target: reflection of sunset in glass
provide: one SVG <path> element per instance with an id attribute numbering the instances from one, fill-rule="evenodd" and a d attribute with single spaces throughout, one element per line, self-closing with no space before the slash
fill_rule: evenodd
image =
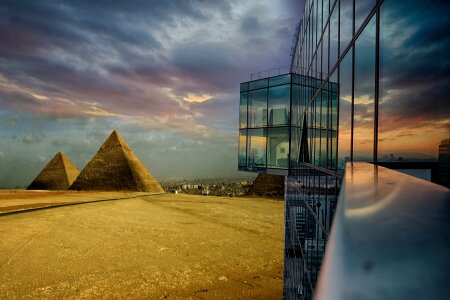
<path id="1" fill-rule="evenodd" d="M 264 148 L 265 150 L 266 144 L 266 137 L 258 136 L 251 136 L 250 140 L 251 148 L 252 149 L 260 149 Z"/>

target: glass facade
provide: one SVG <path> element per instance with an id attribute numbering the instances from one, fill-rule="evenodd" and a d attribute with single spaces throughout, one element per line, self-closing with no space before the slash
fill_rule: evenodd
<path id="1" fill-rule="evenodd" d="M 448 37 L 450 2 L 442 0 L 421 1 L 371 0 L 306 0 L 292 61 L 291 74 L 241 84 L 240 143 L 246 143 L 246 147 L 239 146 L 239 169 L 251 171 L 287 170 L 285 202 L 285 272 L 284 291 L 286 299 L 312 299 L 337 199 L 341 180 L 347 161 L 365 161 L 400 170 L 411 175 L 426 173 L 428 180 L 444 185 L 449 185 L 448 144 L 450 133 L 450 61 L 448 53 L 450 42 Z M 261 139 L 261 153 L 265 149 L 265 159 L 256 164 L 249 149 L 255 127 L 265 137 Z M 253 103 L 249 96 L 246 121 L 244 96 L 258 91 L 257 116 L 253 117 Z M 242 149 L 247 149 L 246 158 L 242 158 Z"/>
<path id="2" fill-rule="evenodd" d="M 332 147 L 336 148 L 337 126 L 337 96 L 338 88 L 336 83 L 327 83 L 327 86 L 323 86 L 318 97 L 312 102 L 307 100 L 318 92 L 322 84 L 322 80 L 294 73 L 289 73 L 267 78 L 255 80 L 241 84 L 240 106 L 239 159 L 239 169 L 245 171 L 265 172 L 275 174 L 288 175 L 289 170 L 299 169 L 298 161 L 304 117 L 302 115 L 309 106 L 317 115 L 311 115 L 309 122 L 306 136 L 313 147 L 308 155 L 319 165 L 325 167 L 336 165 L 336 158 L 327 153 L 336 153 L 336 150 L 326 150 Z M 335 140 L 328 144 L 328 140 Z"/>
<path id="3" fill-rule="evenodd" d="M 450 4 L 442 0 L 425 1 L 365 0 L 347 0 L 327 1 L 307 0 L 294 55 L 293 66 L 307 76 L 322 79 L 322 85 L 312 96 L 305 91 L 310 102 L 314 102 L 328 82 L 335 82 L 339 87 L 338 136 L 337 167 L 342 169 L 346 160 L 378 162 L 393 161 L 437 161 L 440 141 L 449 138 L 450 124 L 450 93 L 448 87 L 450 82 L 448 50 L 450 44 L 446 30 L 450 24 L 447 14 Z M 311 162 L 322 164 L 322 142 L 317 142 L 318 132 L 312 132 L 310 149 L 316 152 Z M 317 114 L 322 114 L 317 105 L 305 114 L 314 119 L 309 123 L 317 126 Z M 301 119 L 302 115 L 301 110 L 298 115 L 292 117 Z M 333 76 L 339 77 L 332 81 Z M 291 108 L 297 113 L 297 108 Z"/>

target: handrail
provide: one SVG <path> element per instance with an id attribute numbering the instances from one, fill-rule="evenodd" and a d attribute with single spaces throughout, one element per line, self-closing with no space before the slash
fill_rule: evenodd
<path id="1" fill-rule="evenodd" d="M 315 299 L 448 299 L 450 295 L 450 287 L 447 282 L 450 277 L 450 189 L 393 170 L 367 163 L 347 163 L 346 169 L 330 236 L 321 270 Z"/>
<path id="2" fill-rule="evenodd" d="M 313 74 L 318 77 L 320 77 L 316 79 L 325 79 L 328 75 L 328 74 L 317 71 L 310 69 L 308 69 L 293 65 L 287 65 L 265 70 L 250 74 L 250 81 L 261 79 L 265 79 L 271 77 L 287 74 L 291 73 L 308 76 L 313 76 Z"/>

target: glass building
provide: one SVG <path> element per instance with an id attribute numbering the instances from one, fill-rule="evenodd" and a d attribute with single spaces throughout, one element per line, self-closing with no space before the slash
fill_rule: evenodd
<path id="1" fill-rule="evenodd" d="M 316 151 L 312 152 L 311 161 L 319 166 L 336 168 L 336 161 L 333 157 L 334 150 L 327 151 L 327 147 L 331 148 L 336 145 L 337 111 L 337 93 L 338 87 L 336 83 L 330 82 L 323 86 L 324 81 L 316 78 L 295 73 L 287 73 L 280 75 L 241 83 L 240 102 L 239 159 L 238 164 L 239 170 L 264 172 L 277 175 L 288 175 L 290 171 L 299 169 L 298 160 L 300 154 L 302 130 L 306 130 L 304 136 L 310 137 L 310 141 L 314 141 L 311 146 Z M 301 111 L 309 105 L 309 98 L 321 88 L 321 94 L 313 109 L 314 113 L 307 117 L 302 117 Z M 303 146 L 308 147 L 305 140 Z"/>
<path id="2" fill-rule="evenodd" d="M 429 181 L 448 186 L 448 140 L 450 136 L 450 62 L 449 54 L 450 2 L 442 0 L 421 1 L 375 0 L 306 0 L 302 19 L 297 30 L 291 66 L 288 73 L 242 83 L 240 97 L 239 170 L 286 175 L 285 208 L 285 250 L 284 295 L 286 299 L 313 299 L 322 259 L 325 251 L 347 162 L 368 162 L 393 169 Z"/>

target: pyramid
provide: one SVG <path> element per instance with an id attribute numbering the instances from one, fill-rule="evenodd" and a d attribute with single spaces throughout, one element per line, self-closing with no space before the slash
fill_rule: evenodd
<path id="1" fill-rule="evenodd" d="M 249 195 L 284 195 L 284 176 L 275 175 L 260 173 L 256 178 L 253 183 L 248 192 Z"/>
<path id="2" fill-rule="evenodd" d="M 164 191 L 157 181 L 133 152 L 125 141 L 117 131 L 113 131 L 92 159 L 86 166 L 69 189 L 74 190 L 118 191 L 119 190 L 134 191 L 151 192 L 155 193 Z"/>
<path id="3" fill-rule="evenodd" d="M 80 173 L 76 166 L 72 163 L 64 153 L 58 152 L 50 161 L 34 180 L 27 188 L 29 190 L 67 190 L 71 185 Z"/>

